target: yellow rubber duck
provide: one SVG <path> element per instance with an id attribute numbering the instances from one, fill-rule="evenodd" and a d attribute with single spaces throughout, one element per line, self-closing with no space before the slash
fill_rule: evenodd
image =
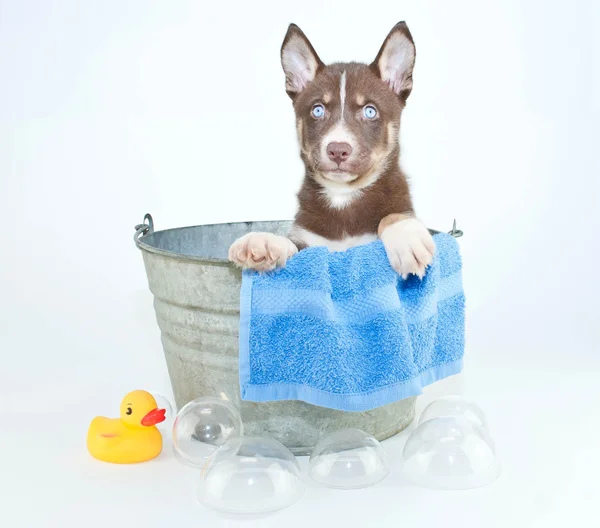
<path id="1" fill-rule="evenodd" d="M 153 459 L 162 452 L 162 435 L 155 425 L 165 420 L 165 409 L 158 409 L 155 398 L 148 392 L 141 390 L 135 390 L 126 395 L 122 401 L 120 408 L 120 418 L 114 419 L 99 417 L 93 419 L 88 430 L 87 439 L 87 448 L 91 455 L 98 460 L 119 464 L 139 463 Z"/>

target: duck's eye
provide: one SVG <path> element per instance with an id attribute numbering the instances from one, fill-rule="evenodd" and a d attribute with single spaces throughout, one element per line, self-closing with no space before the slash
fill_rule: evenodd
<path id="1" fill-rule="evenodd" d="M 131 407 L 127 407 L 126 412 L 127 415 L 131 415 L 132 413 L 132 409 Z"/>
<path id="2" fill-rule="evenodd" d="M 377 110 L 374 106 L 370 105 L 368 105 L 364 107 L 363 112 L 364 117 L 368 119 L 373 119 L 377 117 Z"/>
<path id="3" fill-rule="evenodd" d="M 313 106 L 311 113 L 314 118 L 319 118 L 323 117 L 325 112 L 324 107 L 324 106 L 320 104 L 317 104 Z"/>

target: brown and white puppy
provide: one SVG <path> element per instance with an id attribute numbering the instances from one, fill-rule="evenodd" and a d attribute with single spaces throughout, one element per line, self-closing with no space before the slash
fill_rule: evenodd
<path id="1" fill-rule="evenodd" d="M 401 114 L 412 88 L 412 75 L 415 59 L 415 46 L 407 25 L 401 21 L 389 33 L 374 61 L 370 65 L 355 63 L 324 64 L 303 32 L 294 24 L 290 25 L 281 49 L 281 60 L 286 79 L 286 91 L 292 100 L 296 116 L 297 133 L 306 170 L 304 181 L 298 195 L 299 209 L 288 238 L 267 233 L 250 233 L 235 241 L 228 252 L 230 260 L 241 267 L 265 271 L 281 266 L 299 250 L 311 246 L 326 246 L 331 251 L 340 251 L 381 238 L 392 267 L 405 278 L 412 273 L 422 278 L 434 255 L 435 245 L 429 231 L 415 216 L 407 181 L 399 166 L 399 130 Z"/>

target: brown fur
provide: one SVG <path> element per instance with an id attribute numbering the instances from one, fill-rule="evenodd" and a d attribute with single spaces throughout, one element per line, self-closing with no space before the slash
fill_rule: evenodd
<path id="1" fill-rule="evenodd" d="M 331 207 L 319 184 L 310 177 L 306 177 L 303 185 L 298 195 L 299 207 L 295 220 L 295 224 L 316 234 L 331 240 L 339 240 L 347 236 L 355 236 L 367 233 L 378 233 L 378 229 L 383 218 L 402 210 L 407 217 L 412 211 L 412 205 L 407 181 L 397 167 L 396 170 L 390 169 L 372 185 L 362 191 L 362 195 L 348 207 L 341 209 L 335 209 Z"/>
<path id="2" fill-rule="evenodd" d="M 424 225 L 415 218 L 407 180 L 399 165 L 400 148 L 398 142 L 401 114 L 412 88 L 412 74 L 415 57 L 414 43 L 406 24 L 398 23 L 389 34 L 372 64 L 344 63 L 324 64 L 298 26 L 290 25 L 281 50 L 281 59 L 286 81 L 286 91 L 293 101 L 301 157 L 305 165 L 305 179 L 298 194 L 299 209 L 289 238 L 265 233 L 250 233 L 235 241 L 230 248 L 229 259 L 240 267 L 268 271 L 284 265 L 288 258 L 307 245 L 324 245 L 333 250 L 343 250 L 379 237 L 383 243 L 391 266 L 404 278 L 411 274 L 423 277 L 435 251 L 434 241 Z"/>
<path id="3" fill-rule="evenodd" d="M 308 47 L 314 54 L 318 67 L 316 77 L 299 93 L 287 90 L 293 102 L 300 145 L 300 153 L 306 169 L 304 181 L 298 194 L 299 208 L 295 218 L 295 225 L 330 240 L 339 240 L 345 237 L 378 232 L 382 219 L 394 214 L 413 215 L 413 207 L 407 180 L 400 168 L 398 138 L 401 114 L 410 91 L 407 89 L 397 96 L 380 77 L 377 64 L 388 36 L 374 62 L 370 65 L 355 63 L 338 63 L 324 65 L 300 29 L 292 24 L 282 46 L 282 51 L 293 34 L 306 40 Z M 341 105 L 339 89 L 340 75 L 346 71 L 346 91 L 344 121 L 357 143 L 352 145 L 356 153 L 352 169 L 359 177 L 343 186 L 349 189 L 361 189 L 360 194 L 349 206 L 339 209 L 332 207 L 316 174 L 323 170 L 320 150 L 322 137 L 339 122 Z M 360 117 L 364 104 L 372 104 L 378 109 L 378 118 L 373 122 Z M 312 107 L 320 103 L 326 103 L 327 113 L 323 119 L 315 119 L 311 114 Z M 369 186 L 361 188 L 376 172 L 380 176 Z M 402 24 L 402 31 L 410 37 L 407 27 Z"/>

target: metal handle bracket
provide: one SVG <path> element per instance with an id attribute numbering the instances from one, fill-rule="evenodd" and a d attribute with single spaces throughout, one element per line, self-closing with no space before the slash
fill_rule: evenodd
<path id="1" fill-rule="evenodd" d="M 138 241 L 141 237 L 146 236 L 154 232 L 154 225 L 152 216 L 149 213 L 145 214 L 143 223 L 135 226 L 134 241 Z"/>
<path id="2" fill-rule="evenodd" d="M 457 230 L 456 227 L 456 219 L 454 219 L 452 230 L 447 233 L 449 234 L 455 238 L 458 238 L 463 236 L 463 231 L 461 230 Z"/>

